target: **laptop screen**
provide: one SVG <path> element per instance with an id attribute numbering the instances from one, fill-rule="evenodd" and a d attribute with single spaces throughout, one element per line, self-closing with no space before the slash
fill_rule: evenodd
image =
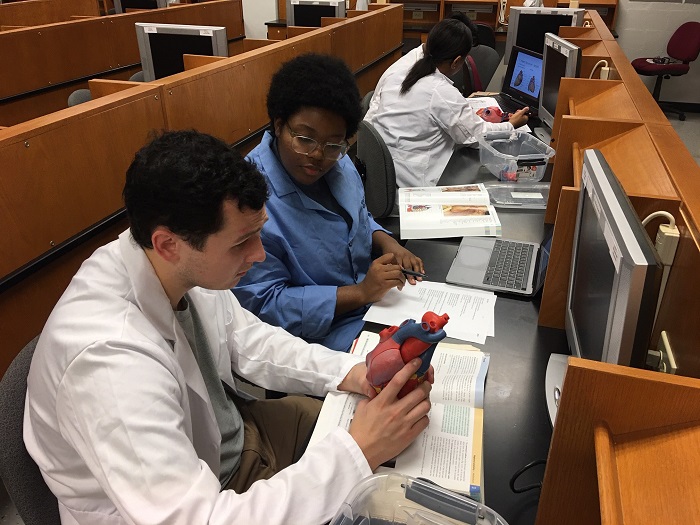
<path id="1" fill-rule="evenodd" d="M 543 63 L 542 54 L 537 53 L 517 46 L 513 46 L 509 62 L 502 89 L 503 92 L 532 107 L 537 107 L 539 103 L 539 95 L 542 79 Z"/>

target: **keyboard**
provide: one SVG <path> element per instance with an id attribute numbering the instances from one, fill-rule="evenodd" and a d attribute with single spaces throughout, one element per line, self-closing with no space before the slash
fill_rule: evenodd
<path id="1" fill-rule="evenodd" d="M 498 239 L 495 242 L 483 282 L 483 284 L 517 290 L 527 290 L 527 284 L 526 280 L 529 274 L 529 270 L 532 258 L 533 246 L 532 244 L 510 241 L 506 241 Z"/>
<path id="2" fill-rule="evenodd" d="M 514 113 L 519 110 L 525 107 L 525 104 L 520 103 L 502 95 L 498 94 L 494 96 L 494 97 L 502 111 L 508 113 Z M 530 111 L 533 115 L 537 113 L 537 108 L 530 107 Z"/>

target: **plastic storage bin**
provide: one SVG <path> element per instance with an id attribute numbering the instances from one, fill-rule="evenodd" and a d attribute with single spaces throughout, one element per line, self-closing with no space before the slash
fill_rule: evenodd
<path id="1" fill-rule="evenodd" d="M 502 517 L 485 505 L 442 488 L 427 481 L 392 473 L 393 474 L 376 474 L 364 479 L 350 492 L 342 506 L 329 525 L 392 525 L 399 524 L 422 525 L 452 525 L 456 524 L 483 525 L 509 525 Z"/>
<path id="2" fill-rule="evenodd" d="M 525 181 L 536 182 L 541 180 L 544 176 L 548 160 L 555 154 L 555 150 L 534 136 L 524 131 L 515 130 L 511 132 L 490 132 L 478 137 L 480 148 L 480 162 L 494 175 L 502 181 Z"/>

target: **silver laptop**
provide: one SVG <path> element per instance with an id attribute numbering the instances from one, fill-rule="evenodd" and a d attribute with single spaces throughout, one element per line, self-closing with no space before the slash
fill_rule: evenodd
<path id="1" fill-rule="evenodd" d="M 547 228 L 547 233 L 542 243 L 532 243 L 492 237 L 464 237 L 446 278 L 446 283 L 523 296 L 533 296 L 538 292 L 544 283 L 551 245 L 552 228 Z"/>

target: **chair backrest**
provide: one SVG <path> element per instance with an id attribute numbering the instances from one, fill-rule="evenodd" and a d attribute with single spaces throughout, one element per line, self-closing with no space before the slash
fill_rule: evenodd
<path id="1" fill-rule="evenodd" d="M 370 102 L 374 92 L 374 90 L 371 90 L 363 97 L 361 103 L 362 115 L 363 119 L 364 117 L 367 112 L 369 108 Z"/>
<path id="2" fill-rule="evenodd" d="M 668 56 L 686 63 L 696 60 L 700 52 L 700 22 L 692 21 L 683 24 L 675 31 L 668 43 L 667 48 L 667 52 Z"/>
<path id="3" fill-rule="evenodd" d="M 8 493 L 25 525 L 60 525 L 60 520 L 57 500 L 46 484 L 38 467 L 26 450 L 23 439 L 23 424 L 28 372 L 38 339 L 38 337 L 27 344 L 14 359 L 0 382 L 0 468 L 0 474 Z"/>
<path id="4" fill-rule="evenodd" d="M 365 170 L 365 200 L 369 211 L 376 218 L 386 217 L 392 213 L 394 206 L 397 192 L 395 170 L 392 157 L 382 138 L 373 126 L 365 121 L 361 121 L 357 136 L 357 158 L 363 163 Z"/>
<path id="5" fill-rule="evenodd" d="M 79 89 L 74 91 L 69 95 L 67 103 L 69 108 L 74 106 L 91 100 L 91 93 L 89 89 Z"/>
<path id="6" fill-rule="evenodd" d="M 478 38 L 479 46 L 484 45 L 489 47 L 495 49 L 496 45 L 496 38 L 494 29 L 489 25 L 485 23 L 481 22 L 473 22 L 478 31 L 477 38 Z"/>
<path id="7" fill-rule="evenodd" d="M 501 60 L 500 56 L 496 50 L 490 47 L 484 45 L 480 45 L 471 49 L 469 54 L 473 59 L 477 69 L 479 78 L 484 90 L 488 86 Z M 472 86 L 465 86 L 464 92 L 467 96 L 476 89 L 472 81 Z"/>
<path id="8" fill-rule="evenodd" d="M 143 71 L 139 71 L 130 76 L 129 81 L 138 82 L 145 82 L 145 75 Z"/>

